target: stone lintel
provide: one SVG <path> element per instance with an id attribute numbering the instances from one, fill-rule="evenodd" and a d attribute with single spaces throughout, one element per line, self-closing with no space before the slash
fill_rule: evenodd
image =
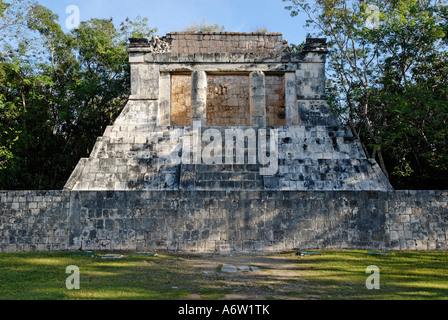
<path id="1" fill-rule="evenodd" d="M 291 64 L 223 64 L 201 63 L 203 64 L 172 63 L 174 64 L 160 64 L 160 71 L 163 72 L 181 73 L 197 71 L 203 71 L 213 73 L 236 73 L 236 72 L 248 74 L 253 71 L 282 73 L 285 72 L 293 72 L 297 71 L 297 65 Z"/>
<path id="2" fill-rule="evenodd" d="M 153 53 L 141 51 L 136 51 L 131 54 L 145 53 L 145 61 L 149 63 L 284 63 L 321 63 L 326 61 L 326 55 L 319 52 L 286 53 L 206 53 Z"/>

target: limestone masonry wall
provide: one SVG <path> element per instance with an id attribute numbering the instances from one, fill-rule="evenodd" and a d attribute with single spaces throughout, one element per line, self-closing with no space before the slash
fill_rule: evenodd
<path id="1" fill-rule="evenodd" d="M 171 95 L 171 122 L 173 126 L 186 126 L 191 125 L 192 121 L 191 98 L 191 75 L 171 75 L 171 84 L 172 88 Z"/>
<path id="2" fill-rule="evenodd" d="M 281 33 L 245 33 L 229 32 L 211 33 L 183 32 L 172 32 L 167 35 L 171 39 L 171 51 L 174 53 L 214 53 L 218 52 L 237 53 L 258 53 L 281 52 L 283 48 L 284 44 Z"/>
<path id="3" fill-rule="evenodd" d="M 266 126 L 286 126 L 286 120 L 285 97 L 285 79 L 284 75 L 267 75 L 266 78 Z"/>
<path id="4" fill-rule="evenodd" d="M 446 250 L 448 233 L 448 191 L 332 192 L 287 192 L 249 191 L 233 192 L 207 191 L 119 192 L 115 191 L 93 192 L 65 191 L 2 191 L 0 195 L 0 252 L 13 252 L 80 250 L 130 250 L 134 251 L 163 250 L 198 252 L 216 252 L 221 244 L 228 243 L 235 252 L 264 252 L 297 249 L 331 248 L 340 249 L 431 250 Z"/>
<path id="5" fill-rule="evenodd" d="M 207 78 L 208 82 L 207 101 L 207 126 L 249 126 L 250 124 L 249 79 L 249 75 L 209 75 Z"/>

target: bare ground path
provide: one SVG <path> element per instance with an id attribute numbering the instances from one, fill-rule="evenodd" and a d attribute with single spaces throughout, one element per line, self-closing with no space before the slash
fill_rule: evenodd
<path id="1" fill-rule="evenodd" d="M 185 257 L 184 261 L 202 273 L 204 277 L 214 284 L 229 289 L 229 293 L 223 299 L 239 300 L 292 299 L 297 299 L 297 295 L 300 295 L 301 288 L 307 281 L 301 278 L 301 271 L 297 266 L 298 260 L 288 256 L 272 256 L 264 255 L 258 256 L 240 255 L 236 256 L 224 255 L 204 255 L 202 256 Z M 253 271 L 241 271 L 230 273 L 222 271 L 222 267 L 228 265 L 238 267 L 244 266 L 253 267 Z M 201 295 L 192 295 L 191 298 L 196 299 L 200 299 Z M 313 297 L 305 297 L 309 300 Z"/>

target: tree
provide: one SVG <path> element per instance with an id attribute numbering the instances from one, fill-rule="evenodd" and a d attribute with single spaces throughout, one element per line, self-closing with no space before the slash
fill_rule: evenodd
<path id="1" fill-rule="evenodd" d="M 127 38 L 134 36 L 149 36 L 157 30 L 148 27 L 147 19 L 138 18 L 134 22 L 128 19 L 116 27 L 111 19 L 94 19 L 82 22 L 78 28 L 65 34 L 58 22 L 58 16 L 43 6 L 31 2 L 28 12 L 32 12 L 26 19 L 26 33 L 17 37 L 18 50 L 10 51 L 3 59 L 3 70 L 0 74 L 0 183 L 0 189 L 61 189 L 81 157 L 88 157 L 98 136 L 102 135 L 106 126 L 111 124 L 127 102 L 130 89 L 130 69 L 127 52 Z M 40 46 L 39 51 L 26 45 L 24 40 L 28 34 L 35 36 Z"/>
<path id="2" fill-rule="evenodd" d="M 446 92 L 443 88 L 445 77 L 432 71 L 447 62 L 444 52 L 446 48 L 442 40 L 446 34 L 446 24 L 442 17 L 446 15 L 446 7 L 439 1 L 414 0 L 378 1 L 317 0 L 311 5 L 301 0 L 283 0 L 291 3 L 286 7 L 294 17 L 302 12 L 308 14 L 307 27 L 315 27 L 315 36 L 327 37 L 329 46 L 328 88 L 329 102 L 341 118 L 360 140 L 367 154 L 378 161 L 384 173 L 390 175 L 396 187 L 411 187 L 406 183 L 412 175 L 415 187 L 419 187 L 424 176 L 430 174 L 433 180 L 437 175 L 446 174 L 446 146 L 439 137 L 447 135 L 442 119 L 446 119 Z M 428 121 L 428 115 L 440 119 L 440 121 Z"/>
<path id="3" fill-rule="evenodd" d="M 0 37 L 2 40 L 0 44 L 0 57 L 5 57 L 7 54 L 19 49 L 21 42 L 26 42 L 27 46 L 31 44 L 29 37 L 28 39 L 29 33 L 26 24 L 27 19 L 32 15 L 30 8 L 35 4 L 35 0 L 0 0 Z"/>
<path id="4" fill-rule="evenodd" d="M 0 107 L 0 170 L 4 169 L 15 159 L 15 155 L 13 151 L 22 131 L 17 121 L 20 114 L 26 108 L 25 87 L 33 84 L 34 77 L 24 77 L 20 70 L 23 67 L 25 72 L 30 73 L 30 69 L 25 67 L 26 61 L 30 59 L 29 51 L 34 39 L 34 35 L 26 28 L 26 21 L 31 16 L 30 6 L 35 2 L 26 0 L 16 0 L 6 1 L 0 0 Z"/>

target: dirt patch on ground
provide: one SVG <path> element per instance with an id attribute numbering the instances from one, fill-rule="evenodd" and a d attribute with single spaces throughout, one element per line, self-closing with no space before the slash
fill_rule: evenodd
<path id="1" fill-rule="evenodd" d="M 237 300 L 293 299 L 300 299 L 300 294 L 307 281 L 301 278 L 301 272 L 298 266 L 300 258 L 293 255 L 260 256 L 232 255 L 205 255 L 203 256 L 185 257 L 184 261 L 200 272 L 203 276 L 216 286 L 228 289 L 228 294 L 222 299 Z M 230 273 L 224 272 L 222 267 L 227 265 L 238 267 L 247 266 L 256 271 L 241 271 Z M 201 299 L 200 295 L 192 295 L 191 299 Z M 313 297 L 302 297 L 308 299 Z"/>

